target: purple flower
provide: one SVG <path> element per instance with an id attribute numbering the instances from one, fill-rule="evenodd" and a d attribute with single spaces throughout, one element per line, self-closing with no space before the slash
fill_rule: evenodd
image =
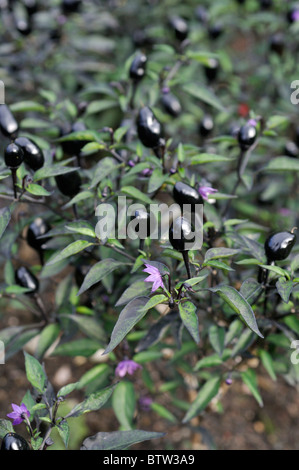
<path id="1" fill-rule="evenodd" d="M 200 186 L 199 188 L 199 192 L 202 197 L 204 200 L 208 200 L 208 198 L 209 194 L 212 194 L 217 192 L 218 190 L 211 187 L 205 186 Z"/>
<path id="2" fill-rule="evenodd" d="M 294 22 L 299 21 L 299 10 L 295 10 L 292 14 L 292 19 Z"/>
<path id="3" fill-rule="evenodd" d="M 256 127 L 257 125 L 257 121 L 254 119 L 250 119 L 247 124 L 251 126 Z"/>
<path id="4" fill-rule="evenodd" d="M 28 419 L 30 417 L 30 413 L 25 404 L 23 404 L 23 403 L 19 406 L 13 403 L 11 405 L 14 411 L 6 415 L 8 417 L 14 420 L 12 424 L 15 425 L 17 425 L 23 422 L 26 418 L 27 415 Z"/>
<path id="5" fill-rule="evenodd" d="M 119 377 L 124 377 L 126 374 L 133 375 L 135 371 L 142 368 L 142 366 L 134 361 L 132 360 L 124 360 L 120 362 L 119 363 L 115 370 L 115 375 Z"/>
<path id="6" fill-rule="evenodd" d="M 280 216 L 281 214 L 283 217 L 287 217 L 291 215 L 292 213 L 292 211 L 286 208 L 283 208 L 279 209 Z"/>
<path id="7" fill-rule="evenodd" d="M 152 282 L 153 284 L 152 288 L 152 292 L 156 291 L 160 286 L 164 289 L 165 289 L 162 278 L 161 274 L 157 268 L 148 264 L 145 264 L 146 268 L 142 271 L 151 274 L 143 281 L 148 282 Z"/>
<path id="8" fill-rule="evenodd" d="M 147 396 L 142 396 L 144 397 L 140 397 L 139 401 L 139 405 L 142 411 L 150 411 L 151 407 L 151 405 L 153 402 L 152 398 L 151 398 Z"/>

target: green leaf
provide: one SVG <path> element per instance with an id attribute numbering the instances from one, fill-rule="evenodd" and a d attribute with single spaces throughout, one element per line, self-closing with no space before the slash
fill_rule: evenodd
<path id="1" fill-rule="evenodd" d="M 98 340 L 95 340 L 87 338 L 80 339 L 59 344 L 51 354 L 51 356 L 66 356 L 73 357 L 78 356 L 89 357 L 95 353 L 100 347 Z"/>
<path id="2" fill-rule="evenodd" d="M 225 258 L 233 256 L 239 253 L 239 250 L 222 247 L 218 248 L 214 248 L 208 249 L 205 255 L 204 261 L 206 262 L 206 261 L 214 259 Z"/>
<path id="3" fill-rule="evenodd" d="M 217 260 L 209 260 L 205 262 L 201 265 L 204 267 L 208 266 L 212 267 L 216 269 L 222 269 L 228 271 L 234 271 L 234 269 L 229 266 L 225 263 Z"/>
<path id="4" fill-rule="evenodd" d="M 214 354 L 209 356 L 204 357 L 197 362 L 194 368 L 195 371 L 212 367 L 215 367 L 220 365 L 231 356 L 231 351 L 228 349 L 225 349 L 221 358 L 218 354 Z"/>
<path id="5" fill-rule="evenodd" d="M 50 196 L 52 193 L 48 191 L 40 185 L 32 183 L 33 184 L 29 184 L 26 188 L 26 191 L 36 196 Z"/>
<path id="6" fill-rule="evenodd" d="M 131 446 L 131 445 L 153 439 L 162 438 L 164 435 L 164 433 L 153 432 L 138 430 L 131 430 L 129 431 L 122 431 L 104 432 L 100 432 L 91 437 L 84 440 L 81 449 L 84 450 L 124 450 Z"/>
<path id="7" fill-rule="evenodd" d="M 280 157 L 271 158 L 267 164 L 258 171 L 273 172 L 277 172 L 290 171 L 292 172 L 299 171 L 299 160 L 291 157 L 284 156 L 280 156 Z"/>
<path id="8" fill-rule="evenodd" d="M 129 430 L 133 428 L 133 423 L 136 404 L 136 399 L 134 387 L 134 383 L 127 381 L 123 381 L 117 385 L 112 398 L 112 406 L 115 414 L 121 426 L 122 430 Z"/>
<path id="9" fill-rule="evenodd" d="M 260 267 L 268 270 L 272 272 L 273 272 L 279 276 L 287 277 L 288 280 L 290 280 L 290 274 L 285 270 L 277 266 L 264 265 L 260 265 Z"/>
<path id="10" fill-rule="evenodd" d="M 289 315 L 284 318 L 283 318 L 282 322 L 292 330 L 298 335 L 299 335 L 299 319 L 294 315 Z"/>
<path id="11" fill-rule="evenodd" d="M 125 186 L 121 188 L 121 192 L 132 198 L 142 202 L 146 204 L 152 204 L 153 202 L 150 198 L 138 189 L 133 186 Z"/>
<path id="12" fill-rule="evenodd" d="M 218 287 L 208 289 L 211 291 L 216 293 L 235 311 L 252 331 L 262 338 L 264 337 L 259 330 L 255 317 L 254 313 L 249 303 L 245 299 L 237 290 L 232 287 L 228 286 L 216 286 Z"/>
<path id="13" fill-rule="evenodd" d="M 225 156 L 212 154 L 202 153 L 203 154 L 196 155 L 192 157 L 191 157 L 190 161 L 191 165 L 203 164 L 208 163 L 223 162 L 228 161 L 232 161 L 232 158 L 227 157 Z M 213 197 L 215 196 L 214 194 Z"/>
<path id="14" fill-rule="evenodd" d="M 80 330 L 92 339 L 99 341 L 101 344 L 105 339 L 105 333 L 100 323 L 98 318 L 94 317 L 89 317 L 75 314 L 69 315 L 65 315 L 61 314 L 59 318 L 64 318 L 74 322 L 77 324 Z"/>
<path id="15" fill-rule="evenodd" d="M 91 411 L 95 411 L 100 409 L 109 399 L 113 392 L 117 384 L 111 386 L 92 394 L 88 397 L 82 402 L 76 405 L 65 417 L 65 419 L 70 418 L 74 418 Z"/>
<path id="16" fill-rule="evenodd" d="M 66 209 L 73 206 L 75 204 L 77 204 L 82 201 L 86 201 L 86 200 L 94 197 L 94 193 L 90 191 L 82 191 L 79 193 L 70 200 L 70 201 L 63 205 L 62 209 Z"/>
<path id="17" fill-rule="evenodd" d="M 64 166 L 60 164 L 54 164 L 50 166 L 45 166 L 41 168 L 35 172 L 33 178 L 34 182 L 35 182 L 52 177 L 73 172 L 80 169 L 79 167 L 72 167 Z"/>
<path id="18" fill-rule="evenodd" d="M 196 307 L 192 302 L 188 301 L 184 301 L 179 303 L 179 311 L 181 319 L 184 325 L 187 329 L 194 340 L 197 344 L 200 342 L 199 329 L 198 317 L 196 312 L 197 308 Z"/>
<path id="19" fill-rule="evenodd" d="M 260 406 L 261 407 L 263 407 L 263 402 L 262 398 L 258 389 L 256 374 L 254 370 L 253 369 L 249 369 L 244 372 L 241 373 L 241 377 L 244 383 L 249 389 L 252 394 Z"/>
<path id="20" fill-rule="evenodd" d="M 86 113 L 86 115 L 90 115 L 99 113 L 107 109 L 110 109 L 114 107 L 119 106 L 118 105 L 117 101 L 110 99 L 103 99 L 101 100 L 91 101 L 88 106 Z"/>
<path id="21" fill-rule="evenodd" d="M 220 101 L 215 95 L 214 93 L 207 88 L 202 86 L 200 86 L 197 84 L 187 84 L 182 87 L 185 92 L 211 106 L 222 112 L 226 112 L 225 108 L 224 107 Z"/>
<path id="22" fill-rule="evenodd" d="M 24 350 L 25 361 L 25 365 L 26 375 L 28 380 L 34 388 L 38 390 L 41 393 L 45 392 L 44 391 L 45 386 L 46 382 L 46 376 L 43 368 L 37 359 L 30 355 L 25 351 Z"/>
<path id="23" fill-rule="evenodd" d="M 6 434 L 10 432 L 14 432 L 14 429 L 12 425 L 12 422 L 4 419 L 0 419 L 0 438 L 3 439 Z"/>
<path id="24" fill-rule="evenodd" d="M 286 277 L 281 277 L 276 283 L 276 287 L 279 294 L 284 302 L 287 303 L 289 302 L 289 299 L 293 289 L 294 285 L 293 281 L 288 281 L 284 278 Z"/>
<path id="25" fill-rule="evenodd" d="M 0 209 L 0 240 L 3 235 L 10 221 L 11 217 L 11 212 L 10 207 L 5 207 L 7 208 Z"/>
<path id="26" fill-rule="evenodd" d="M 164 294 L 157 294 L 159 295 L 155 295 L 148 300 L 148 301 L 142 309 L 146 312 L 145 313 L 152 308 L 153 308 L 162 303 L 167 302 L 168 302 L 168 297 Z"/>
<path id="27" fill-rule="evenodd" d="M 176 417 L 164 406 L 158 403 L 155 403 L 155 402 L 150 405 L 150 408 L 154 411 L 161 417 L 171 422 L 172 423 L 176 423 L 177 421 Z"/>
<path id="28" fill-rule="evenodd" d="M 82 251 L 88 247 L 94 245 L 94 244 L 84 240 L 78 240 L 70 244 L 59 253 L 57 254 L 49 260 L 46 264 L 46 266 L 49 266 L 61 261 L 64 259 L 74 255 Z"/>
<path id="29" fill-rule="evenodd" d="M 79 382 L 74 382 L 76 383 L 71 383 L 66 385 L 59 389 L 59 390 L 57 393 L 57 398 L 61 397 L 62 396 L 66 396 L 71 393 L 78 388 L 78 386 Z"/>
<path id="30" fill-rule="evenodd" d="M 104 278 L 115 270 L 127 264 L 122 262 L 115 260 L 111 258 L 107 258 L 93 265 L 85 277 L 81 287 L 80 288 L 77 295 L 80 295 L 87 290 L 92 286 Z"/>
<path id="31" fill-rule="evenodd" d="M 147 192 L 149 193 L 153 193 L 156 191 L 168 180 L 169 176 L 162 173 L 161 169 L 157 168 L 156 168 L 151 175 L 149 179 Z"/>
<path id="32" fill-rule="evenodd" d="M 130 301 L 126 306 L 121 312 L 112 332 L 110 342 L 103 354 L 107 354 L 113 350 L 124 338 L 139 321 L 143 318 L 147 311 L 143 308 L 148 302 L 148 297 L 141 296 Z"/>
<path id="33" fill-rule="evenodd" d="M 123 293 L 115 305 L 117 307 L 123 305 L 127 303 L 133 299 L 147 293 L 151 289 L 152 285 L 148 282 L 144 282 L 144 280 L 140 280 L 142 281 L 136 281 L 131 284 Z"/>
<path id="34" fill-rule="evenodd" d="M 266 128 L 270 130 L 280 126 L 283 125 L 287 125 L 289 121 L 289 117 L 287 116 L 274 115 L 270 117 L 266 123 Z"/>
<path id="35" fill-rule="evenodd" d="M 77 221 L 75 222 L 69 223 L 65 225 L 66 228 L 72 232 L 78 233 L 84 236 L 88 236 L 92 238 L 96 238 L 95 230 L 94 229 L 91 224 L 90 224 L 86 221 Z"/>
<path id="36" fill-rule="evenodd" d="M 106 364 L 97 364 L 97 365 L 93 367 L 83 374 L 80 379 L 78 386 L 78 390 L 84 387 L 89 387 L 91 384 L 104 381 L 110 374 L 111 372 L 111 368 Z"/>
<path id="37" fill-rule="evenodd" d="M 117 162 L 114 158 L 108 157 L 104 157 L 106 158 L 101 159 L 94 169 L 92 181 L 91 182 L 88 189 L 91 189 L 98 185 L 101 181 L 112 174 L 112 172 L 116 170 L 122 166 L 122 164 L 117 164 Z"/>
<path id="38" fill-rule="evenodd" d="M 263 289 L 260 283 L 258 283 L 256 279 L 252 278 L 247 278 L 242 284 L 240 290 L 240 294 L 246 299 L 248 303 L 252 305 L 256 300 L 259 295 Z"/>
<path id="39" fill-rule="evenodd" d="M 35 355 L 38 360 L 42 359 L 45 353 L 58 337 L 58 336 L 60 332 L 60 325 L 57 323 L 53 323 L 48 325 L 42 330 L 38 343 Z"/>
<path id="40" fill-rule="evenodd" d="M 212 346 L 219 356 L 222 357 L 223 352 L 225 343 L 225 332 L 224 328 L 219 327 L 216 325 L 212 325 L 209 329 L 209 339 Z"/>
<path id="41" fill-rule="evenodd" d="M 60 436 L 66 448 L 68 447 L 70 434 L 70 429 L 68 423 L 64 418 L 59 424 L 56 424 L 55 428 L 57 429 Z"/>
<path id="42" fill-rule="evenodd" d="M 268 373 L 272 380 L 276 381 L 277 379 L 275 372 L 272 358 L 269 352 L 264 350 L 259 350 L 258 354 L 264 367 Z"/>
<path id="43" fill-rule="evenodd" d="M 221 379 L 218 377 L 213 377 L 207 381 L 201 388 L 196 398 L 190 407 L 183 420 L 183 424 L 187 422 L 196 416 L 207 407 L 207 406 L 211 401 L 218 393 L 220 387 Z"/>
<path id="44" fill-rule="evenodd" d="M 231 323 L 227 332 L 225 336 L 225 346 L 227 346 L 235 337 L 240 335 L 243 328 L 243 322 L 238 319 L 236 319 Z"/>
<path id="45" fill-rule="evenodd" d="M 15 103 L 14 103 L 10 105 L 10 108 L 12 112 L 23 112 L 23 113 L 31 111 L 42 112 L 42 113 L 46 112 L 46 107 L 43 105 L 34 101 L 23 101 Z"/>

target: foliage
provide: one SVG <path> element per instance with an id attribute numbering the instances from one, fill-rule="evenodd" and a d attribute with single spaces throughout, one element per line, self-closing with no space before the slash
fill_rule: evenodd
<path id="1" fill-rule="evenodd" d="M 287 22 L 288 2 L 275 2 L 266 10 L 258 0 L 201 2 L 153 1 L 85 1 L 76 13 L 61 12 L 60 1 L 38 2 L 38 11 L 29 17 L 30 31 L 25 35 L 19 31 L 12 12 L 1 2 L 1 78 L 5 85 L 5 101 L 19 125 L 19 135 L 27 136 L 41 148 L 46 162 L 34 172 L 25 161 L 16 170 L 17 199 L 4 158 L 0 163 L 0 260 L 3 272 L 0 288 L 1 320 L 0 340 L 4 342 L 6 364 L 0 367 L 9 367 L 14 355 L 24 350 L 24 365 L 31 388 L 23 399 L 31 414 L 29 430 L 32 449 L 47 448 L 51 431 L 55 428 L 67 448 L 69 440 L 69 420 L 109 405 L 120 426 L 112 433 L 101 432 L 84 440 L 81 448 L 122 449 L 139 442 L 164 436 L 154 430 L 136 430 L 135 412 L 146 413 L 139 401 L 150 395 L 149 409 L 169 423 L 185 423 L 202 414 L 232 381 L 242 380 L 261 407 L 264 401 L 258 385 L 256 365 L 274 381 L 281 375 L 292 385 L 298 384 L 298 366 L 290 361 L 290 345 L 298 338 L 299 252 L 297 244 L 285 259 L 272 262 L 265 255 L 264 244 L 271 231 L 291 231 L 298 223 L 299 131 L 296 106 L 291 101 L 291 82 L 298 78 L 297 43 L 298 21 Z M 119 197 L 149 208 L 151 203 L 172 205 L 174 185 L 181 180 L 198 190 L 204 199 L 203 247 L 186 253 L 175 250 L 167 237 L 142 241 L 113 233 L 114 218 L 108 220 L 108 236 L 99 236 L 99 205 L 108 204 L 116 209 Z M 91 366 L 79 381 L 55 392 L 43 366 L 51 356 L 91 358 L 98 351 L 105 362 Z M 138 113 L 143 106 L 150 107 L 163 129 L 163 145 L 158 149 L 143 145 L 137 130 Z M 16 282 L 14 269 L 25 264 L 39 280 L 38 292 L 34 294 Z M 26 244 L 28 226 L 40 218 L 50 227 L 38 240 L 43 247 L 35 250 Z M 64 416 L 59 416 L 59 404 L 74 390 L 85 392 L 85 398 Z M 112 376 L 119 362 L 131 359 L 143 368 L 118 381 Z M 139 81 L 130 76 L 131 63 L 141 50 L 147 57 L 145 73 Z M 257 136 L 246 150 L 240 145 L 238 130 L 253 121 Z M 189 34 L 182 41 L 169 19 L 175 14 L 186 19 Z M 65 192 L 77 172 L 81 183 L 73 195 L 59 191 L 57 176 L 65 176 Z M 159 286 L 154 292 L 144 272 L 145 265 L 153 267 Z M 180 105 L 179 113 L 168 109 L 163 98 L 170 92 Z M 8 420 L 0 420 L 0 437 L 14 429 Z M 38 343 L 32 356 L 25 349 L 33 337 Z M 197 396 L 191 400 L 187 377 L 191 377 Z M 1 156 L 11 140 L 4 134 L 1 143 Z M 203 121 L 208 115 L 214 125 L 205 133 Z M 283 31 L 283 51 L 273 45 Z M 22 312 L 29 316 L 29 322 L 22 324 Z M 12 312 L 18 324 L 8 322 Z M 24 259 L 24 244 L 30 256 Z M 123 214 L 127 225 L 132 218 Z"/>

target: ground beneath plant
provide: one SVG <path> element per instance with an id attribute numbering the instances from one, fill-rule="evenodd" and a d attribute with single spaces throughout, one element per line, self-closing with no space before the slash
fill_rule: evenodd
<path id="1" fill-rule="evenodd" d="M 268 379 L 261 370 L 259 376 L 259 386 L 265 405 L 261 408 L 241 383 L 235 382 L 230 386 L 224 385 L 221 398 L 222 412 L 216 411 L 214 402 L 199 418 L 191 421 L 190 425 L 172 424 L 151 411 L 142 413 L 136 416 L 136 428 L 141 429 L 167 433 L 163 439 L 153 440 L 136 445 L 131 449 L 142 450 L 204 450 L 209 449 L 232 450 L 299 450 L 299 429 L 298 424 L 299 394 L 297 390 L 280 379 L 275 383 Z M 27 390 L 28 384 L 24 369 L 23 353 L 21 351 L 0 368 L 0 418 L 5 418 L 6 413 L 11 411 L 10 406 L 11 401 L 19 403 Z M 71 359 L 63 360 L 54 357 L 46 359 L 45 364 L 48 375 L 55 387 L 59 387 L 63 384 L 78 380 L 86 369 L 87 365 L 83 358 L 81 361 Z M 105 432 L 118 430 L 118 423 L 110 409 L 104 409 L 86 415 L 84 425 L 80 422 L 81 430 L 86 437 L 101 431 Z M 82 400 L 83 395 L 79 393 L 74 395 L 73 401 Z M 23 424 L 18 427 L 18 433 L 25 435 Z M 161 396 L 161 400 L 167 403 L 167 396 Z M 82 435 L 75 446 L 79 447 L 82 440 Z"/>

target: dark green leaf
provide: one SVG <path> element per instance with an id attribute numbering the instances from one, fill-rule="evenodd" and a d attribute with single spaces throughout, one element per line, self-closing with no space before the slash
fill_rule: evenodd
<path id="1" fill-rule="evenodd" d="M 112 332 L 110 342 L 104 353 L 107 354 L 113 350 L 124 338 L 131 330 L 141 319 L 145 315 L 147 311 L 143 308 L 147 303 L 150 298 L 142 296 L 132 300 L 121 312 Z"/>
<path id="2" fill-rule="evenodd" d="M 82 402 L 76 405 L 65 417 L 65 419 L 70 418 L 74 418 L 79 416 L 85 413 L 98 410 L 108 401 L 114 390 L 117 384 L 111 386 L 92 394 L 88 397 Z"/>
<path id="3" fill-rule="evenodd" d="M 133 423 L 136 403 L 136 399 L 134 387 L 133 382 L 123 381 L 117 385 L 112 398 L 112 406 L 115 414 L 123 430 L 129 430 L 133 428 Z"/>
<path id="4" fill-rule="evenodd" d="M 254 313 L 249 303 L 245 299 L 237 290 L 232 287 L 228 286 L 218 286 L 214 288 L 210 288 L 211 291 L 216 293 L 241 317 L 249 328 L 255 333 L 262 338 L 264 337 L 259 330 L 255 317 Z"/>
<path id="5" fill-rule="evenodd" d="M 244 372 L 241 373 L 241 377 L 243 381 L 247 386 L 254 397 L 257 401 L 260 406 L 263 407 L 263 402 L 262 398 L 258 389 L 256 374 L 254 370 L 250 369 L 249 369 Z"/>
<path id="6" fill-rule="evenodd" d="M 220 386 L 221 381 L 219 377 L 213 377 L 207 381 L 201 388 L 197 396 L 194 401 L 191 405 L 182 422 L 185 423 L 189 421 L 196 416 L 207 407 L 207 406 L 211 401 L 218 393 Z"/>
<path id="7" fill-rule="evenodd" d="M 34 388 L 35 388 L 41 393 L 45 392 L 44 391 L 46 380 L 46 376 L 43 368 L 37 359 L 32 356 L 26 352 L 24 350 L 25 361 L 25 365 L 26 375 L 28 380 Z"/>
<path id="8" fill-rule="evenodd" d="M 81 450 L 124 450 L 134 444 L 153 439 L 161 438 L 165 435 L 163 433 L 153 432 L 138 430 L 133 430 L 129 431 L 100 432 L 95 435 L 84 440 L 82 445 Z"/>
<path id="9" fill-rule="evenodd" d="M 80 295 L 87 290 L 92 286 L 100 281 L 105 277 L 111 273 L 118 268 L 124 266 L 125 263 L 109 258 L 107 258 L 93 265 L 86 275 L 82 285 L 79 290 L 78 295 Z"/>
<path id="10" fill-rule="evenodd" d="M 188 301 L 183 301 L 185 302 L 180 302 L 179 306 L 179 310 L 180 316 L 184 325 L 187 329 L 194 340 L 197 344 L 200 342 L 198 317 L 196 312 L 197 308 L 196 307 L 192 302 Z"/>

